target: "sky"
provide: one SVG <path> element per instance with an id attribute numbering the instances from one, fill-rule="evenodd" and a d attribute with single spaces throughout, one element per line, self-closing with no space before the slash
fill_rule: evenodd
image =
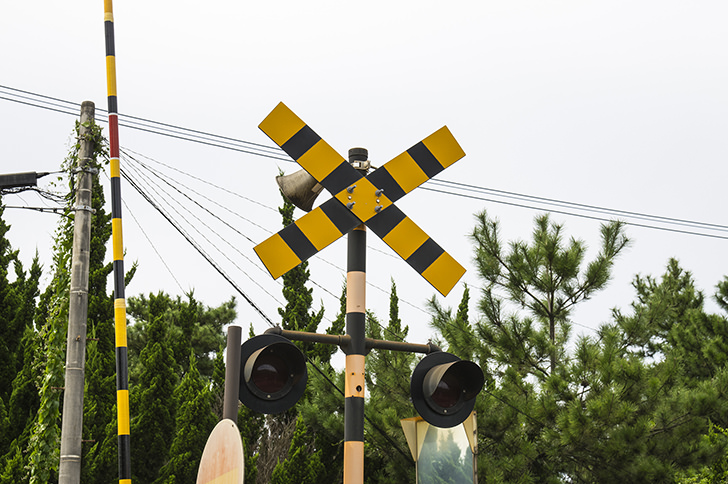
<path id="1" fill-rule="evenodd" d="M 281 285 L 263 269 L 252 248 L 282 227 L 276 208 L 282 203 L 274 179 L 280 170 L 290 174 L 298 170 L 257 127 L 278 102 L 283 102 L 344 157 L 350 147 L 367 147 L 373 166 L 380 166 L 446 124 L 467 156 L 397 202 L 397 206 L 468 270 L 448 297 L 437 296 L 443 306 L 457 308 L 465 282 L 472 290 L 471 318 L 476 319 L 479 281 L 473 263 L 472 233 L 476 213 L 484 210 L 501 222 L 503 242 L 530 238 L 534 217 L 551 209 L 553 221 L 564 224 L 565 235 L 585 241 L 588 261 L 598 252 L 600 224 L 620 214 L 632 243 L 615 264 L 609 287 L 581 305 L 572 315 L 574 336 L 593 336 L 598 325 L 610 321 L 612 307 L 628 312 L 635 295 L 631 284 L 636 274 L 661 276 L 670 257 L 676 257 L 710 299 L 716 284 L 727 275 L 728 227 L 725 184 L 728 177 L 728 62 L 726 58 L 728 5 L 721 1 L 474 1 L 267 2 L 131 0 L 114 4 L 118 104 L 122 124 L 134 117 L 266 146 L 267 157 L 251 144 L 241 152 L 179 138 L 121 126 L 122 167 L 131 173 L 143 163 L 167 179 L 146 187 L 162 203 L 181 204 L 175 220 L 187 216 L 186 230 L 246 296 L 241 296 L 131 185 L 122 181 L 125 266 L 140 265 L 126 297 L 163 290 L 175 296 L 190 290 L 209 307 L 237 297 L 239 312 L 237 323 L 261 334 L 282 304 Z M 0 161 L 2 172 L 57 171 L 71 144 L 74 116 L 39 107 L 92 100 L 99 111 L 107 108 L 103 1 L 11 2 L 0 3 Z M 409 341 L 419 343 L 435 336 L 425 304 L 436 291 L 371 232 L 367 233 L 367 306 L 386 324 L 391 280 L 397 284 L 402 321 L 410 327 Z M 346 267 L 346 243 L 343 238 L 309 259 L 315 308 L 326 307 L 322 331 L 336 315 Z M 58 215 L 8 207 L 3 216 L 12 227 L 8 237 L 27 265 L 37 248 L 47 269 Z M 3 197 L 7 206 L 50 206 L 35 193 Z M 659 216 L 670 220 L 638 219 L 635 214 Z M 108 174 L 100 175 L 110 200 Z M 331 197 L 324 191 L 316 205 Z M 47 188 L 51 176 L 39 180 Z M 137 171 L 140 181 L 150 172 Z"/>

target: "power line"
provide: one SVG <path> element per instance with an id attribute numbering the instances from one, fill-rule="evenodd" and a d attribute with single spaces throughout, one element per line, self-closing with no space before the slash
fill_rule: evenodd
<path id="1" fill-rule="evenodd" d="M 621 210 L 537 196 L 444 180 L 432 179 L 422 189 L 439 193 L 533 210 L 537 210 L 600 221 L 610 221 L 610 219 L 594 214 L 603 214 L 618 217 L 626 217 L 658 223 L 722 232 L 728 231 L 728 226 L 723 225 L 648 214 L 633 211 Z M 263 145 L 246 141 L 133 116 L 124 117 L 132 122 L 126 127 L 227 149 L 232 149 L 250 154 L 291 162 L 290 158 L 277 147 Z M 10 92 L 0 92 L 15 98 L 0 96 L 1 99 L 72 115 L 76 118 L 79 104 L 56 98 L 0 85 L 0 88 Z M 728 236 L 633 222 L 626 219 L 626 224 L 638 227 L 712 238 L 728 239 Z M 222 188 L 166 164 L 153 160 L 168 168 L 218 188 Z M 228 190 L 222 189 L 229 193 L 275 211 L 275 209 Z M 512 200 L 524 201 L 529 203 L 520 203 L 474 195 L 480 193 Z M 582 211 L 587 213 L 576 213 L 553 208 L 553 206 Z M 313 283 L 335 298 L 338 297 L 312 279 Z M 421 307 L 402 299 L 405 304 L 423 311 Z M 429 187 L 430 184 L 446 188 L 441 190 Z M 388 292 L 368 282 L 373 287 L 382 292 Z M 261 226 L 242 217 L 245 220 L 261 228 Z M 323 261 L 329 264 L 338 267 L 328 261 Z M 545 206 L 536 206 L 532 204 L 540 204 Z"/>
<path id="2" fill-rule="evenodd" d="M 123 169 L 121 173 L 132 187 L 165 218 L 198 252 L 246 301 L 252 307 L 256 310 L 261 317 L 273 327 L 274 323 L 230 277 L 225 272 L 182 228 L 174 222 L 168 214 L 154 201 L 131 179 L 127 175 Z"/>
<path id="3" fill-rule="evenodd" d="M 638 212 L 615 209 L 561 200 L 524 194 L 515 192 L 483 187 L 457 182 L 433 179 L 431 182 L 438 185 L 482 193 L 487 193 L 508 198 L 553 204 L 560 206 L 592 211 L 620 216 L 634 217 L 640 219 L 669 223 L 694 227 L 724 231 L 728 230 L 728 226 L 724 225 L 702 222 L 642 213 Z"/>
<path id="4" fill-rule="evenodd" d="M 723 225 L 648 214 L 635 211 L 613 209 L 591 205 L 494 189 L 444 180 L 430 180 L 422 189 L 450 195 L 533 210 L 537 210 L 600 221 L 611 221 L 597 214 L 631 218 L 670 225 L 660 226 L 624 220 L 627 224 L 637 227 L 696 236 L 724 239 L 728 239 L 728 236 L 668 227 L 673 225 L 690 227 L 700 230 L 708 230 L 722 232 L 728 231 L 728 226 Z M 124 116 L 122 126 L 178 139 L 288 162 L 293 162 L 283 151 L 276 147 L 251 142 L 133 116 Z M 6 92 L 0 91 L 0 99 L 6 100 L 76 116 L 79 104 L 56 98 L 14 88 L 0 85 Z M 511 200 L 521 200 L 529 203 L 519 203 L 458 192 L 453 190 L 482 193 Z M 554 206 L 574 210 L 578 210 L 587 213 L 578 213 L 553 208 Z M 431 184 L 448 189 L 440 189 L 430 188 Z M 546 206 L 534 206 L 534 203 Z"/>
<path id="5" fill-rule="evenodd" d="M 495 203 L 533 210 L 537 210 L 564 215 L 594 220 L 609 222 L 614 219 L 611 219 L 594 215 L 582 214 L 549 208 L 542 208 L 524 204 L 505 201 L 471 195 L 465 195 L 458 193 L 435 189 L 426 187 L 422 187 L 423 189 L 439 193 Z M 700 232 L 691 231 L 638 223 L 624 220 L 624 223 L 631 226 L 682 234 L 728 240 L 728 236 L 724 236 Z"/>
<path id="6" fill-rule="evenodd" d="M 280 302 L 259 283 L 244 270 L 222 250 L 217 247 L 207 236 L 198 229 L 196 224 L 189 222 L 182 213 L 170 204 L 170 208 L 183 220 L 190 226 L 207 242 L 221 254 L 237 269 L 268 295 L 280 304 Z M 248 257 L 236 246 L 231 243 L 228 239 L 223 237 L 218 233 L 203 220 L 191 211 L 186 211 L 208 229 L 210 233 L 216 236 L 255 267 L 263 272 L 267 275 L 267 272 L 261 268 L 252 260 Z M 160 180 L 205 211 L 214 218 L 220 221 L 240 235 L 247 237 L 229 224 L 221 219 L 170 183 L 162 177 L 157 175 Z M 167 195 L 170 195 L 158 184 L 147 177 L 145 182 L 160 189 Z M 135 167 L 131 166 L 132 170 L 135 170 L 138 176 L 145 177 Z M 163 197 L 168 201 L 174 198 L 170 196 Z M 135 182 L 140 186 L 139 179 Z"/>
<path id="7" fill-rule="evenodd" d="M 165 260 L 157 249 L 155 245 L 151 240 L 142 226 L 134 214 L 130 209 L 127 204 L 125 200 L 121 200 L 124 206 L 149 244 L 164 266 L 181 291 L 184 293 L 184 289 Z"/>
<path id="8" fill-rule="evenodd" d="M 270 146 L 169 124 L 129 115 L 122 115 L 119 121 L 119 126 L 182 140 L 194 142 L 205 145 L 283 161 L 291 162 L 290 158 L 278 147 Z M 0 85 L 6 92 L 0 91 L 0 99 L 61 113 L 77 117 L 79 104 L 72 102 L 10 87 Z M 97 108 L 97 121 L 107 122 L 107 111 L 101 108 Z"/>

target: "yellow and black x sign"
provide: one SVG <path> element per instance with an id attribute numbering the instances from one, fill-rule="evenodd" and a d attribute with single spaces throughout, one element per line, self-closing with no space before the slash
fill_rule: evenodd
<path id="1" fill-rule="evenodd" d="M 409 149 L 366 176 L 352 166 L 285 105 L 281 102 L 258 127 L 331 193 L 333 197 L 255 247 L 256 252 L 273 277 L 278 278 L 359 225 L 365 224 L 441 293 L 447 295 L 464 273 L 465 269 L 394 205 L 396 201 L 464 156 L 464 152 L 447 128 L 443 127 Z"/>

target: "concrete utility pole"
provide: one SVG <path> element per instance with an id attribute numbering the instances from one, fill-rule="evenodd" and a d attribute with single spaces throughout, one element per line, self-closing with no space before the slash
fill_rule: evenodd
<path id="1" fill-rule="evenodd" d="M 69 306 L 69 321 L 67 335 L 67 347 L 59 470 L 59 484 L 80 484 L 83 416 L 84 376 L 88 306 L 88 293 L 91 219 L 92 215 L 92 182 L 93 173 L 87 164 L 93 153 L 93 144 L 90 138 L 94 121 L 95 104 L 86 100 L 81 106 L 80 127 L 79 131 L 80 147 L 78 156 L 75 212 Z"/>

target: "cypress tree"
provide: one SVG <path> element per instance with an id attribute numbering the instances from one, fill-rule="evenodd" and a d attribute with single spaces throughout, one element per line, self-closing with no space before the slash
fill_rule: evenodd
<path id="1" fill-rule="evenodd" d="M 366 380 L 368 399 L 366 403 L 366 414 L 368 418 L 365 424 L 367 439 L 365 446 L 365 480 L 385 484 L 414 482 L 414 463 L 409 453 L 406 440 L 401 429 L 400 420 L 415 415 L 409 397 L 410 391 L 409 384 L 416 357 L 414 353 L 383 350 L 374 350 L 367 357 Z M 367 328 L 368 336 L 375 339 L 385 339 L 395 341 L 405 341 L 409 330 L 408 325 L 403 327 L 399 314 L 399 301 L 395 284 L 393 280 L 391 284 L 388 325 L 383 326 L 372 312 L 367 315 Z"/>
<path id="2" fill-rule="evenodd" d="M 0 312 L 0 354 L 4 355 L 0 362 L 0 400 L 7 403 L 11 390 L 11 383 L 17 371 L 16 354 L 19 339 L 23 332 L 15 328 L 15 313 L 19 302 L 10 282 L 8 276 L 11 264 L 18 264 L 17 251 L 12 250 L 6 235 L 10 228 L 2 218 L 4 206 L 0 204 L 0 308 L 3 308 Z M 8 450 L 0 447 L 0 451 Z"/>
<path id="3" fill-rule="evenodd" d="M 282 276 L 283 282 L 283 295 L 286 301 L 286 307 L 278 309 L 283 329 L 296 331 L 315 332 L 323 317 L 323 307 L 317 312 L 309 312 L 312 304 L 312 289 L 305 286 L 310 276 L 308 268 L 308 262 L 304 261 L 298 266 L 290 270 Z M 322 350 L 323 345 L 316 345 L 312 343 L 296 342 L 306 355 L 313 357 L 333 354 L 327 350 Z M 283 206 L 278 208 L 282 217 L 283 226 L 287 226 L 293 222 L 294 205 L 283 196 Z"/>
<path id="4" fill-rule="evenodd" d="M 211 308 L 203 305 L 196 300 L 192 292 L 188 293 L 185 301 L 180 297 L 173 297 L 160 290 L 157 294 L 142 295 L 129 297 L 127 301 L 127 314 L 134 323 L 129 326 L 128 337 L 130 380 L 130 387 L 137 384 L 141 369 L 140 362 L 141 351 L 146 347 L 149 341 L 148 329 L 151 318 L 150 311 L 152 307 L 157 308 L 158 316 L 162 318 L 167 331 L 167 345 L 171 350 L 174 358 L 178 365 L 175 369 L 180 379 L 187 371 L 190 347 L 194 349 L 198 370 L 202 376 L 209 380 L 212 376 L 214 368 L 214 355 L 219 348 L 225 344 L 224 326 L 232 323 L 236 317 L 236 302 L 234 297 L 218 306 Z"/>
<path id="5" fill-rule="evenodd" d="M 190 483 L 195 481 L 201 457 L 209 435 L 217 422 L 211 411 L 212 404 L 210 391 L 206 382 L 197 370 L 195 354 L 191 350 L 189 360 L 189 369 L 175 391 L 174 398 L 180 404 L 177 410 L 175 435 L 171 444 L 169 461 L 162 467 L 159 478 L 155 482 L 159 484 L 170 483 Z"/>
<path id="6" fill-rule="evenodd" d="M 178 380 L 174 355 L 169 344 L 167 326 L 164 321 L 165 302 L 151 297 L 147 330 L 148 342 L 139 357 L 140 372 L 137 386 L 131 389 L 131 405 L 134 410 L 131 422 L 131 433 L 134 437 L 131 457 L 134 464 L 132 471 L 135 480 L 150 483 L 157 479 L 161 468 L 169 457 L 169 447 L 174 437 L 176 400 L 174 393 Z"/>
<path id="7" fill-rule="evenodd" d="M 37 254 L 33 260 L 29 273 L 25 272 L 18 257 L 18 251 L 12 250 L 6 235 L 10 228 L 3 219 L 4 206 L 0 205 L 0 309 L 0 352 L 3 356 L 0 360 L 0 400 L 8 413 L 12 415 L 9 424 L 15 427 L 25 424 L 25 419 L 15 420 L 18 410 L 27 411 L 27 407 L 20 409 L 12 409 L 11 399 L 16 378 L 26 364 L 26 356 L 31 355 L 25 348 L 29 341 L 27 331 L 33 331 L 33 317 L 39 292 L 38 287 L 41 271 Z M 3 420 L 0 418 L 0 457 L 9 451 L 8 445 L 20 433 L 3 428 Z M 8 277 L 10 266 L 14 266 L 15 280 L 10 282 Z"/>
<path id="8" fill-rule="evenodd" d="M 277 464 L 273 471 L 270 482 L 272 484 L 316 484 L 324 482 L 321 478 L 325 471 L 324 466 L 320 458 L 320 451 L 308 449 L 308 444 L 307 432 L 303 420 L 300 416 L 296 421 L 296 425 L 288 454 L 288 458 L 284 461 Z"/>
<path id="9" fill-rule="evenodd" d="M 31 484 L 56 482 L 59 463 L 61 399 L 64 377 L 66 332 L 68 320 L 68 313 L 71 253 L 73 240 L 72 193 L 69 193 L 65 214 L 56 231 L 53 258 L 52 281 L 40 297 L 36 318 L 36 326 L 39 330 L 38 337 L 38 346 L 33 365 L 41 375 L 39 385 L 40 401 L 38 411 L 31 432 L 27 452 L 29 458 L 30 480 Z"/>

